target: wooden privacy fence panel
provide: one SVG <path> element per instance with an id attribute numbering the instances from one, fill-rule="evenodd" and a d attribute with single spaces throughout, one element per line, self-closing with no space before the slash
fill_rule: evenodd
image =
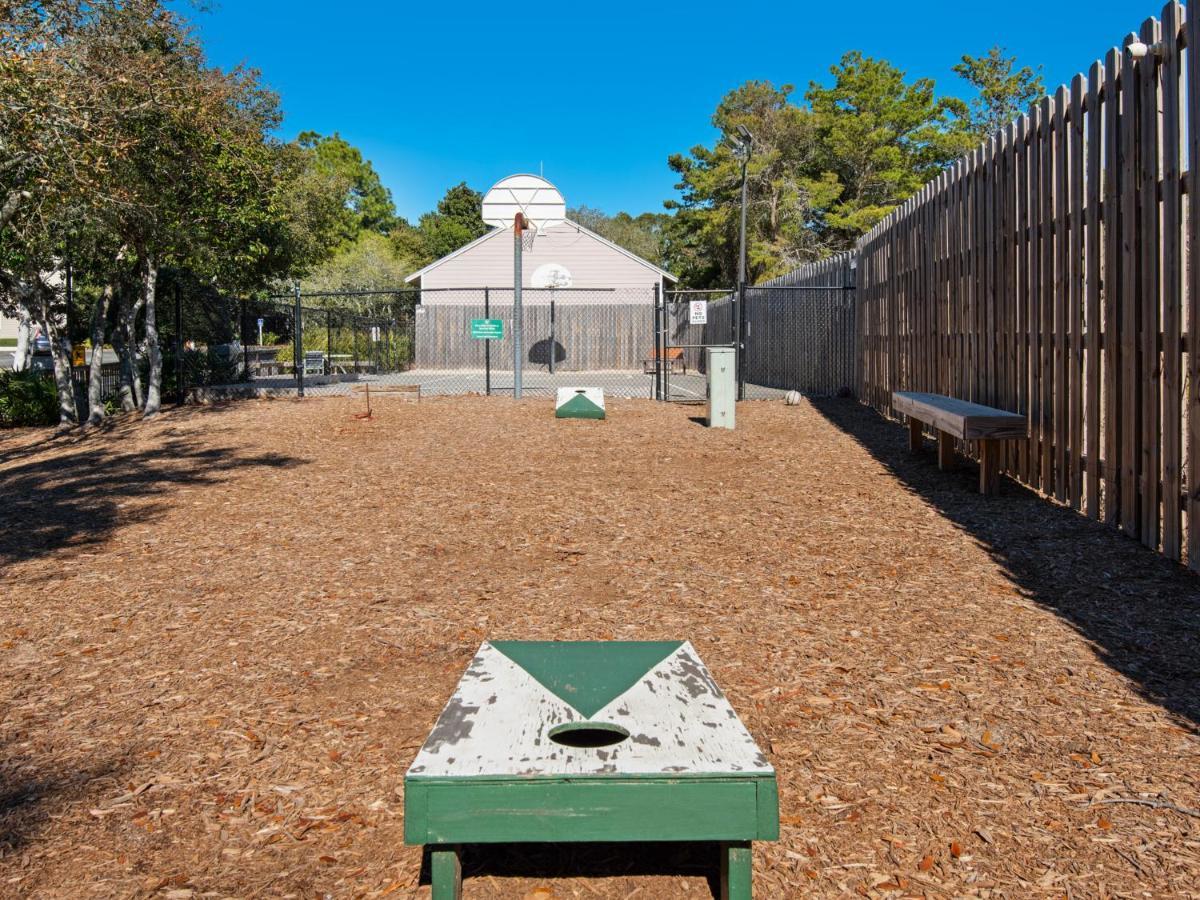
<path id="1" fill-rule="evenodd" d="M 553 352 L 557 371 L 619 370 L 641 369 L 644 361 L 652 355 L 654 342 L 653 295 L 647 289 L 644 302 L 575 303 L 568 301 L 555 303 L 552 341 L 549 303 L 522 304 L 524 361 L 531 366 L 548 366 Z M 490 341 L 491 366 L 493 370 L 512 370 L 512 290 L 494 292 L 505 302 L 490 301 L 486 317 L 484 304 L 441 304 L 417 307 L 415 335 L 415 367 L 423 369 L 484 369 L 486 341 L 470 338 L 471 319 L 491 318 L 504 320 L 504 339 Z"/>
<path id="2" fill-rule="evenodd" d="M 1009 444 L 1002 463 L 1009 475 L 1097 519 L 1110 523 L 1168 556 L 1200 570 L 1200 367 L 1193 337 L 1200 312 L 1200 201 L 1195 162 L 1200 151 L 1200 91 L 1197 87 L 1200 16 L 1188 21 L 1184 7 L 1172 2 L 1105 57 L 952 167 L 869 232 L 858 244 L 857 387 L 859 398 L 890 415 L 893 389 L 938 392 L 1028 415 L 1029 438 Z"/>

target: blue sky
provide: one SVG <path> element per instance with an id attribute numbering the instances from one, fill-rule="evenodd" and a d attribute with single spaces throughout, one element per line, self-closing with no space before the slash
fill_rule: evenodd
<path id="1" fill-rule="evenodd" d="M 1087 67 L 1161 5 L 1111 0 L 1076 4 L 1028 0 L 983 5 L 958 2 L 763 3 L 549 2 L 482 3 L 455 1 L 314 3 L 308 0 L 213 0 L 209 11 L 192 13 L 213 63 L 227 67 L 243 61 L 260 69 L 267 84 L 280 93 L 287 118 L 280 135 L 289 139 L 302 130 L 338 132 L 371 159 L 403 215 L 412 220 L 433 206 L 446 188 L 462 180 L 482 191 L 507 173 L 544 170 L 572 205 L 586 204 L 611 213 L 657 211 L 674 192 L 667 156 L 715 138 L 709 119 L 722 94 L 750 78 L 796 84 L 800 94 L 811 79 L 828 81 L 828 68 L 851 48 L 889 59 L 913 77 L 934 77 L 940 91 L 966 97 L 964 85 L 950 70 L 963 53 L 980 54 L 997 42 L 1028 64 L 1041 64 L 1050 89 Z"/>

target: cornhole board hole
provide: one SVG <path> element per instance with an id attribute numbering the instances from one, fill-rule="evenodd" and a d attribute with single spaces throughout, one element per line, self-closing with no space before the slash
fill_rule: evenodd
<path id="1" fill-rule="evenodd" d="M 461 846 L 474 843 L 718 841 L 723 897 L 739 900 L 751 897 L 751 840 L 777 840 L 779 832 L 776 774 L 689 642 L 551 642 L 495 641 L 482 643 L 405 777 L 405 843 L 429 845 L 433 900 L 458 898 L 461 890 Z"/>
<path id="2" fill-rule="evenodd" d="M 557 418 L 602 419 L 606 418 L 604 393 L 602 388 L 588 387 L 562 387 L 557 389 L 555 413 Z"/>

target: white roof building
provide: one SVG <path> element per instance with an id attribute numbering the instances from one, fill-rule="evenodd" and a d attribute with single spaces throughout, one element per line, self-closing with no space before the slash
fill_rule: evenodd
<path id="1" fill-rule="evenodd" d="M 536 234 L 532 249 L 523 252 L 522 288 L 536 288 L 553 285 L 572 289 L 555 293 L 559 302 L 615 303 L 652 302 L 654 285 L 665 291 L 678 280 L 676 276 L 569 219 Z M 422 305 L 479 303 L 479 288 L 499 289 L 494 301 L 511 303 L 514 259 L 514 239 L 512 227 L 493 229 L 469 244 L 409 275 L 405 281 L 423 289 Z M 525 303 L 548 302 L 549 290 L 531 290 L 523 299 Z"/>

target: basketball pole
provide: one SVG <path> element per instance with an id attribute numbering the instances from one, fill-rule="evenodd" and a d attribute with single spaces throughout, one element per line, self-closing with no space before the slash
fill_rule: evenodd
<path id="1" fill-rule="evenodd" d="M 514 291 L 513 324 L 514 382 L 514 399 L 522 399 L 523 331 L 522 294 L 522 258 L 523 250 L 522 241 L 523 231 L 529 224 L 522 212 L 517 212 L 514 217 Z"/>

